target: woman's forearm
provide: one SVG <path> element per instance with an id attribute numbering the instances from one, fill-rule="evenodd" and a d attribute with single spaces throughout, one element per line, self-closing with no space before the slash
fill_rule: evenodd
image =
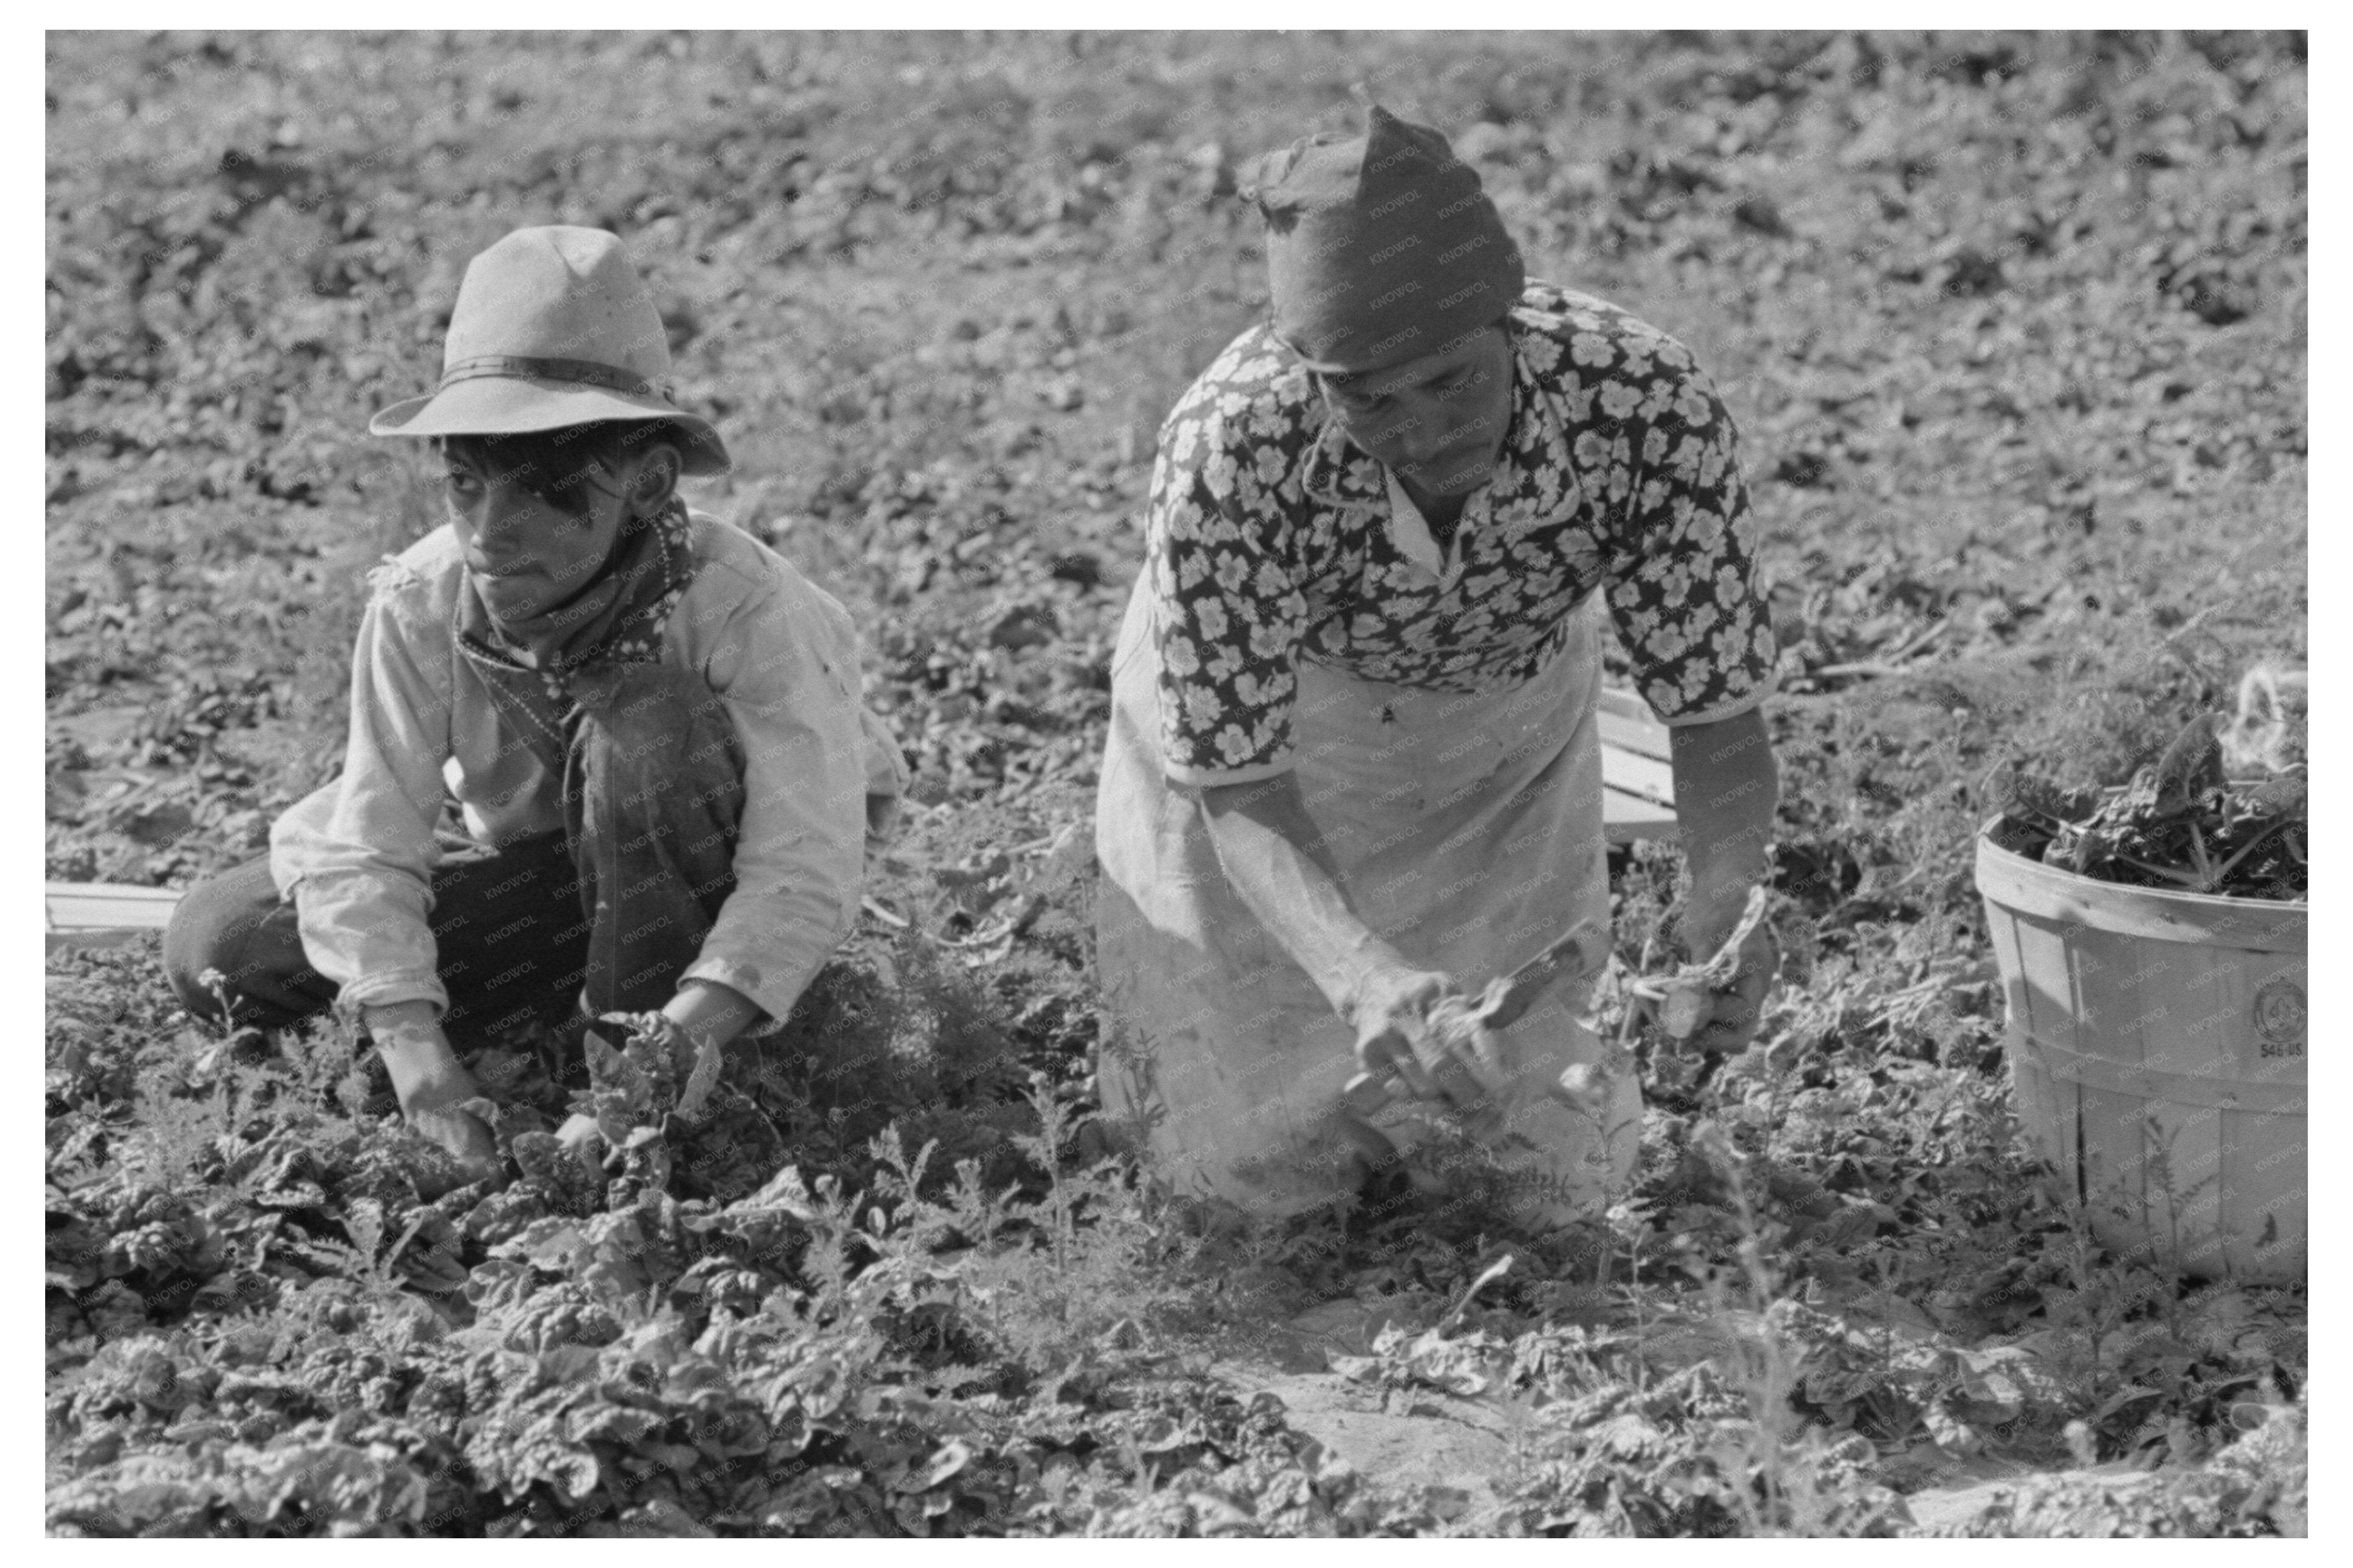
<path id="1" fill-rule="evenodd" d="M 1676 813 L 1692 887 L 1688 921 L 1691 952 L 1694 960 L 1705 958 L 1739 921 L 1749 889 L 1763 878 L 1778 797 L 1778 771 L 1762 711 L 1752 710 L 1716 722 L 1678 727 L 1670 731 Z"/>
<path id="2" fill-rule="evenodd" d="M 1210 837 L 1221 867 L 1241 900 L 1343 1016 L 1352 1018 L 1375 976 L 1410 968 L 1395 948 L 1374 933 L 1356 912 L 1300 795 L 1295 775 L 1286 773 L 1270 781 L 1205 788 L 1200 792 Z"/>

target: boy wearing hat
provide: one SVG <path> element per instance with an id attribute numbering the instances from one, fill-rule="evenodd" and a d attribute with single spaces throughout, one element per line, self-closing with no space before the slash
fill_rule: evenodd
<path id="1" fill-rule="evenodd" d="M 1163 426 L 1147 519 L 1147 554 L 1113 658 L 1113 712 L 1098 799 L 1099 968 L 1111 1013 L 1101 1076 L 1107 1107 L 1133 1119 L 1175 1186 L 1276 1216 L 1350 1194 L 1371 1165 L 1466 1132 L 1507 1175 L 1531 1222 L 1552 1225 L 1603 1203 L 1630 1175 L 1641 1106 L 1636 1084 L 1578 1019 L 1585 984 L 1567 982 L 1500 1036 L 1438 1026 L 1474 989 L 1584 925 L 1586 969 L 1606 957 L 1609 918 L 1596 701 L 1605 604 L 1651 707 L 1672 729 L 1676 803 L 1692 886 L 1683 928 L 1697 957 L 1735 929 L 1763 865 L 1778 784 L 1760 710 L 1776 662 L 1731 423 L 1705 377 L 1675 341 L 1601 300 L 1531 280 L 1481 183 L 1438 133 L 1373 109 L 1364 137 L 1315 136 L 1267 161 L 1254 195 L 1267 222 L 1272 320 L 1240 336 L 1195 383 Z M 1734 1049 L 1751 1035 L 1773 958 L 1760 931 L 1699 1044 Z"/>
<path id="2" fill-rule="evenodd" d="M 344 770 L 274 825 L 269 856 L 200 885 L 180 904 L 165 940 L 166 972 L 191 1010 L 218 1012 L 206 972 L 217 972 L 235 1022 L 280 1027 L 340 1003 L 355 1008 L 383 1055 L 407 1121 L 478 1180 L 497 1171 L 494 1140 L 461 1103 L 480 1092 L 453 1048 L 537 1018 L 659 1012 L 668 1027 L 718 1044 L 786 1013 L 855 921 L 868 836 L 888 828 L 904 773 L 894 744 L 860 701 L 857 637 L 843 607 L 749 535 L 683 505 L 679 479 L 726 471 L 730 460 L 715 429 L 666 395 L 669 346 L 651 297 L 612 234 L 559 226 L 519 230 L 472 259 L 451 317 L 439 389 L 377 415 L 371 433 L 431 439 L 440 458 L 448 522 L 375 571 L 354 653 Z"/>

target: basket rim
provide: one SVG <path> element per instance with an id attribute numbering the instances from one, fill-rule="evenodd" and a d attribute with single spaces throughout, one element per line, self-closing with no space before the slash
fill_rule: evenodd
<path id="1" fill-rule="evenodd" d="M 2135 886 L 2107 881 L 2031 858 L 2000 841 L 1997 834 L 2008 818 L 1996 815 L 1978 828 L 1974 881 L 1981 897 L 2005 909 L 2083 921 L 2103 928 L 2135 931 L 2175 941 L 2211 940 L 2221 945 L 2261 951 L 2305 951 L 2310 900 L 2274 900 Z"/>

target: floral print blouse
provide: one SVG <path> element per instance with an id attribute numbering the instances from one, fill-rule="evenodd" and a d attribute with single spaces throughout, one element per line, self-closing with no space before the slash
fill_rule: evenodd
<path id="1" fill-rule="evenodd" d="M 1514 348 L 1511 420 L 1493 476 L 1469 499 L 1442 560 L 1380 466 L 1348 445 L 1298 359 L 1262 325 L 1242 333 L 1193 384 L 1163 426 L 1149 503 L 1147 563 L 1159 657 L 1160 747 L 1167 777 L 1189 785 L 1254 783 L 1292 766 L 1295 660 L 1317 658 L 1367 680 L 1473 694 L 1506 691 L 1533 677 L 1561 645 L 1568 612 L 1602 585 L 1645 700 L 1670 725 L 1719 720 L 1755 706 L 1770 689 L 1777 649 L 1754 560 L 1755 538 L 1730 416 L 1685 348 L 1623 310 L 1594 298 L 1532 281 L 1506 321 Z"/>

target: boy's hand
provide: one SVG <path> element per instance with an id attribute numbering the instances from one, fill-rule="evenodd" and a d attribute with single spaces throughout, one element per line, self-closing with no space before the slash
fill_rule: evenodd
<path id="1" fill-rule="evenodd" d="M 462 1184 L 500 1178 L 504 1169 L 492 1131 L 461 1105 L 481 1094 L 478 1083 L 458 1059 L 428 1003 L 409 1002 L 366 1008 L 364 1020 L 385 1062 L 408 1126 L 451 1156 Z"/>
<path id="2" fill-rule="evenodd" d="M 459 1102 L 479 1093 L 462 1068 L 459 1069 L 466 1086 L 454 1092 L 447 1103 L 404 1103 L 404 1116 L 410 1128 L 447 1152 L 458 1167 L 461 1185 L 501 1179 L 504 1173 L 504 1163 L 499 1153 L 494 1135 L 481 1121 L 459 1107 Z"/>

